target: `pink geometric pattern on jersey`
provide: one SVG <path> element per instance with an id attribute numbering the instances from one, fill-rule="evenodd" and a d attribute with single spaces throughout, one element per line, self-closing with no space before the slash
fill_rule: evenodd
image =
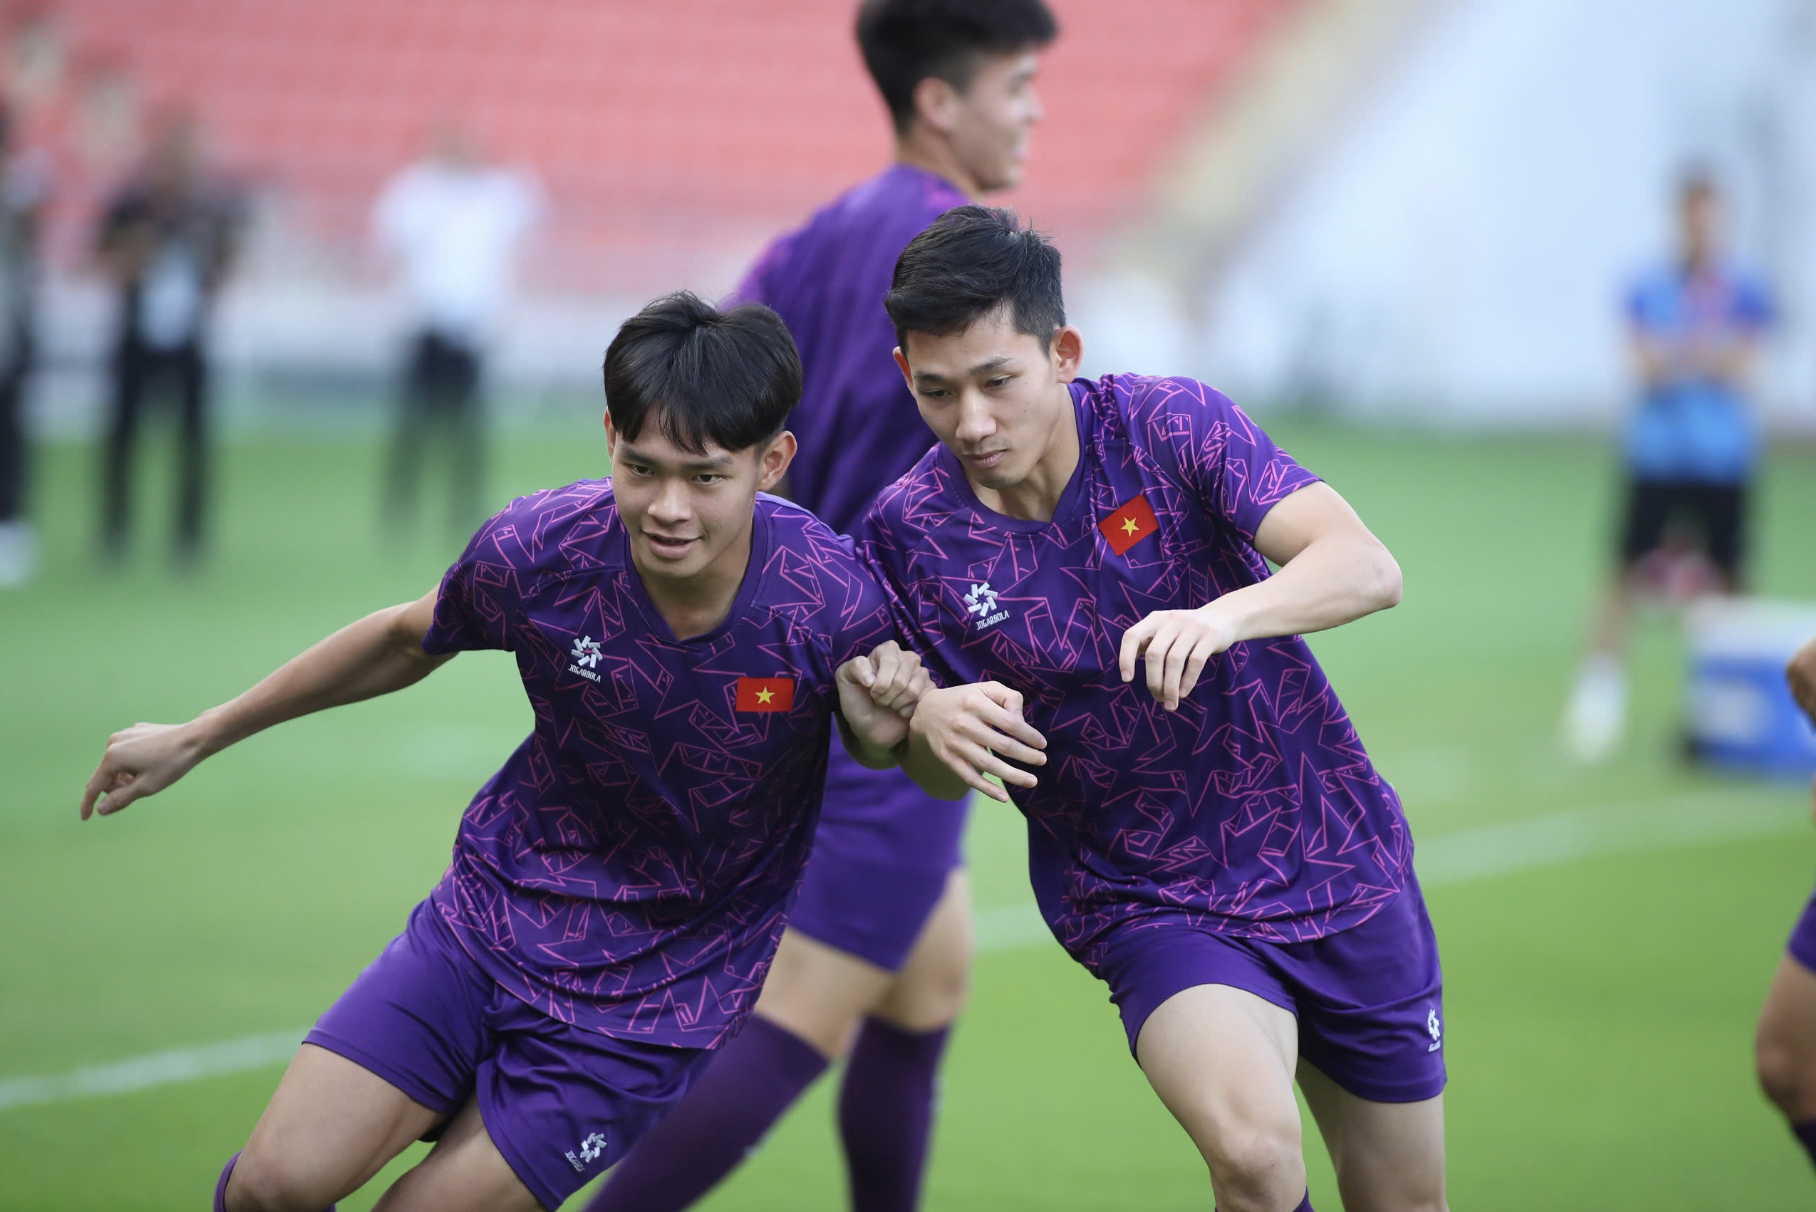
<path id="1" fill-rule="evenodd" d="M 519 499 L 483 527 L 445 577 L 426 651 L 500 648 L 514 652 L 535 719 L 533 732 L 471 802 L 462 820 L 450 868 L 431 898 L 476 961 L 511 993 L 553 1017 L 607 1034 L 691 1047 L 713 1046 L 738 1028 L 755 1000 L 808 856 L 824 778 L 838 663 L 894 635 L 885 600 L 845 543 L 804 509 L 766 496 L 757 500 L 750 567 L 726 623 L 709 635 L 677 642 L 650 602 L 631 563 L 609 480 L 583 482 Z M 735 708 L 740 677 L 795 678 L 793 705 L 788 711 L 738 713 Z"/>
<path id="2" fill-rule="evenodd" d="M 1315 480 L 1226 398 L 1193 380 L 1114 376 L 1072 384 L 1081 440 L 1081 463 L 1050 524 L 1009 519 L 980 506 L 948 451 L 937 448 L 879 497 L 861 532 L 860 552 L 882 581 L 904 630 L 946 686 L 994 678 L 1024 694 L 1026 715 L 1050 742 L 1036 789 L 1011 791 L 1029 824 L 1031 880 L 1054 936 L 1089 966 L 1111 927 L 1187 922 L 1230 935 L 1285 941 L 1313 940 L 1363 922 L 1404 885 L 1412 846 L 1396 793 L 1380 778 L 1309 647 L 1298 636 L 1243 642 L 1211 661 L 1191 695 L 1171 714 L 1155 703 L 1141 674 L 1125 686 L 1117 668 L 1122 632 L 1154 610 L 1193 608 L 1270 575 L 1252 540 L 1262 518 L 1279 501 Z M 1144 494 L 1158 521 L 1157 533 L 1117 556 L 1097 524 L 1137 494 Z"/>

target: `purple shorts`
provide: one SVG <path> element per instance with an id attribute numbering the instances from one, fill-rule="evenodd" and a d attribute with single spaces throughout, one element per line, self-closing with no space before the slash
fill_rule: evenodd
<path id="1" fill-rule="evenodd" d="M 1807 969 L 1816 972 L 1816 895 L 1813 895 L 1800 917 L 1791 935 L 1787 949 L 1790 956 Z"/>
<path id="2" fill-rule="evenodd" d="M 966 802 L 930 798 L 898 770 L 870 771 L 854 763 L 834 742 L 822 814 L 799 895 L 787 922 L 790 928 L 893 973 L 902 967 L 953 871 L 962 863 L 960 847 L 967 811 Z"/>
<path id="3" fill-rule="evenodd" d="M 413 909 L 408 925 L 320 1019 L 304 1041 L 338 1054 L 379 1076 L 427 1108 L 451 1116 L 474 1097 L 489 1137 L 522 1182 L 545 1208 L 553 1209 L 616 1161 L 681 1098 L 710 1055 L 709 1051 L 662 1046 L 606 1036 L 554 1020 L 503 990 L 479 969 L 427 901 Z"/>
<path id="4" fill-rule="evenodd" d="M 1221 935 L 1179 923 L 1126 929 L 1104 949 L 1091 971 L 1110 986 L 1111 1000 L 1119 1007 L 1132 1053 L 1148 1016 L 1171 996 L 1192 987 L 1215 983 L 1245 990 L 1296 1014 L 1300 1056 L 1355 1096 L 1374 1102 L 1403 1103 L 1434 1098 L 1444 1087 L 1442 979 L 1435 937 L 1416 879 L 1409 877 L 1407 888 L 1361 924 L 1322 939 L 1303 943 L 1280 943 Z"/>

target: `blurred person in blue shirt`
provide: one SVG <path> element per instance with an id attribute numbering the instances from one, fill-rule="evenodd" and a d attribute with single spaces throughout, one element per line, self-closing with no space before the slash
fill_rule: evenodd
<path id="1" fill-rule="evenodd" d="M 1773 305 L 1761 280 L 1729 259 L 1721 248 L 1722 200 L 1713 178 L 1698 170 L 1683 177 L 1677 198 L 1679 246 L 1675 260 L 1640 275 L 1624 300 L 1631 354 L 1640 392 L 1622 439 L 1628 484 L 1615 573 L 1599 610 L 1589 649 L 1566 712 L 1565 742 L 1579 761 L 1598 761 L 1618 744 L 1624 725 L 1627 696 L 1623 657 L 1628 619 L 1637 595 L 1651 590 L 1679 598 L 1698 592 L 1736 593 L 1744 588 L 1748 496 L 1761 445 L 1747 397 L 1747 384 L 1760 337 L 1772 325 Z"/>

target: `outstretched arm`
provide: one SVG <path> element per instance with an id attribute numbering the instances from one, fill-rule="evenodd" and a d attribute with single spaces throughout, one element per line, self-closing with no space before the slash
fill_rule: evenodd
<path id="1" fill-rule="evenodd" d="M 427 655 L 421 646 L 431 624 L 439 589 L 415 601 L 375 612 L 325 638 L 235 698 L 179 725 L 140 723 L 110 737 L 101 762 L 88 781 L 80 805 L 81 819 L 118 812 L 139 798 L 167 788 L 205 758 L 272 725 L 307 714 L 398 690 L 417 682 L 451 657 Z"/>
<path id="2" fill-rule="evenodd" d="M 1157 611 L 1126 631 L 1119 656 L 1122 681 L 1132 681 L 1138 664 L 1145 656 L 1147 683 L 1155 698 L 1171 711 L 1191 691 L 1208 660 L 1238 641 L 1313 632 L 1333 628 L 1400 602 L 1402 582 L 1398 563 L 1337 492 L 1324 484 L 1311 484 L 1284 498 L 1267 512 L 1256 530 L 1255 549 L 1280 568 L 1276 575 L 1222 596 L 1198 609 Z"/>

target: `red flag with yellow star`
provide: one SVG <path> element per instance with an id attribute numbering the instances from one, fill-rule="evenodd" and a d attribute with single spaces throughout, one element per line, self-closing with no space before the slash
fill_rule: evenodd
<path id="1" fill-rule="evenodd" d="M 1157 519 L 1144 494 L 1138 494 L 1101 521 L 1098 526 L 1114 553 L 1120 556 L 1158 530 Z"/>
<path id="2" fill-rule="evenodd" d="M 739 677 L 737 682 L 735 707 L 738 712 L 774 712 L 791 710 L 794 696 L 795 679 L 791 677 Z"/>

